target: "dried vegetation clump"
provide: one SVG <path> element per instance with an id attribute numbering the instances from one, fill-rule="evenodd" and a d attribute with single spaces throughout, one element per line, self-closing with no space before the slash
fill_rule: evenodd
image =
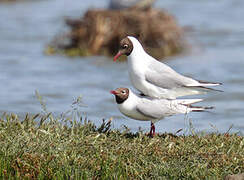
<path id="1" fill-rule="evenodd" d="M 47 52 L 64 52 L 69 55 L 78 55 L 82 56 L 93 55 L 109 55 L 107 56 L 115 55 L 118 49 L 119 41 L 128 35 L 139 37 L 140 41 L 142 42 L 144 47 L 149 53 L 158 58 L 161 58 L 179 53 L 183 50 L 186 44 L 183 37 L 183 32 L 177 23 L 174 17 L 168 13 L 168 12 L 152 8 L 141 9 L 139 8 L 129 8 L 131 9 L 119 10 L 101 10 L 93 9 L 86 12 L 83 18 L 79 19 L 67 19 L 66 24 L 72 29 L 65 37 L 69 39 L 69 43 L 64 44 L 58 37 L 52 43 Z"/>

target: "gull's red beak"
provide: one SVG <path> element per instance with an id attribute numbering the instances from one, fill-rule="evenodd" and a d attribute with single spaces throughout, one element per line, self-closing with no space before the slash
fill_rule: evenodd
<path id="1" fill-rule="evenodd" d="M 114 62 L 123 54 L 119 51 L 116 55 L 115 57 L 114 55 L 114 60 L 113 58 Z"/>
<path id="2" fill-rule="evenodd" d="M 118 93 L 116 91 L 112 90 L 111 89 L 110 93 L 116 95 Z"/>

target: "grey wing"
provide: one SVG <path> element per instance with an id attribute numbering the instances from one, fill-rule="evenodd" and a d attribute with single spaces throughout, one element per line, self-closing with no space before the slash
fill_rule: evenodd
<path id="1" fill-rule="evenodd" d="M 168 66 L 162 63 L 158 62 L 153 62 L 149 67 L 148 71 L 146 73 L 146 80 L 151 83 L 155 85 L 166 89 L 170 89 L 180 87 L 185 87 L 189 85 L 198 85 L 198 82 L 195 80 L 184 76 L 178 73 Z"/>
<path id="2" fill-rule="evenodd" d="M 139 103 L 136 107 L 137 111 L 150 118 L 155 119 L 163 119 L 165 117 L 170 116 L 176 113 L 175 112 L 173 109 L 169 108 L 169 102 L 168 104 L 167 100 L 153 100 L 143 99 L 141 103 Z"/>

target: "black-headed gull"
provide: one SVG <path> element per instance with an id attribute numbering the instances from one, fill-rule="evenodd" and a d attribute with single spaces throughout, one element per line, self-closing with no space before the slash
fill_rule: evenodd
<path id="1" fill-rule="evenodd" d="M 176 99 L 177 97 L 189 95 L 201 94 L 209 90 L 215 90 L 206 86 L 216 86 L 222 83 L 217 83 L 201 81 L 195 80 L 191 78 L 182 75 L 178 73 L 164 63 L 158 61 L 145 52 L 142 46 L 138 40 L 135 37 L 129 36 L 121 40 L 119 52 L 117 54 L 114 58 L 115 62 L 119 56 L 124 55 L 128 55 L 128 69 L 131 81 L 134 87 L 145 95 L 156 98 Z"/>
<path id="2" fill-rule="evenodd" d="M 185 114 L 194 111 L 200 112 L 201 111 L 212 108 L 213 107 L 206 107 L 192 106 L 192 104 L 202 101 L 202 99 L 179 99 L 175 100 L 159 99 L 152 98 L 143 96 L 144 97 L 141 97 L 133 93 L 130 89 L 126 88 L 117 88 L 116 90 L 110 91 L 111 93 L 115 95 L 116 102 L 121 113 L 133 119 L 144 121 L 151 121 L 151 124 L 150 135 L 153 136 L 155 135 L 155 128 L 154 123 L 158 121 L 163 119 L 165 117 L 171 116 L 177 114 Z"/>

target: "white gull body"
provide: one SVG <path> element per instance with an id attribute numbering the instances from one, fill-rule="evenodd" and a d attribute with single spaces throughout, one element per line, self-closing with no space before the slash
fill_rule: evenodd
<path id="1" fill-rule="evenodd" d="M 131 41 L 133 45 L 133 49 L 131 53 L 128 57 L 128 65 L 129 75 L 132 83 L 134 87 L 145 95 L 155 98 L 159 98 L 176 99 L 177 97 L 184 96 L 188 95 L 201 94 L 205 92 L 210 89 L 204 86 L 213 86 L 220 85 L 220 83 L 214 83 L 198 81 L 188 77 L 186 77 L 178 73 L 164 63 L 158 61 L 145 52 L 142 46 L 138 40 L 131 36 L 127 36 Z"/>
<path id="2" fill-rule="evenodd" d="M 202 99 L 179 99 L 175 100 L 159 99 L 155 99 L 147 97 L 141 97 L 135 94 L 129 89 L 129 95 L 127 99 L 122 103 L 117 105 L 121 113 L 133 119 L 144 121 L 150 121 L 154 123 L 164 118 L 165 117 L 171 116 L 177 114 L 184 114 L 188 113 L 192 111 L 203 111 L 207 108 L 205 107 L 197 107 L 191 106 L 191 104 L 196 103 L 202 101 Z"/>

